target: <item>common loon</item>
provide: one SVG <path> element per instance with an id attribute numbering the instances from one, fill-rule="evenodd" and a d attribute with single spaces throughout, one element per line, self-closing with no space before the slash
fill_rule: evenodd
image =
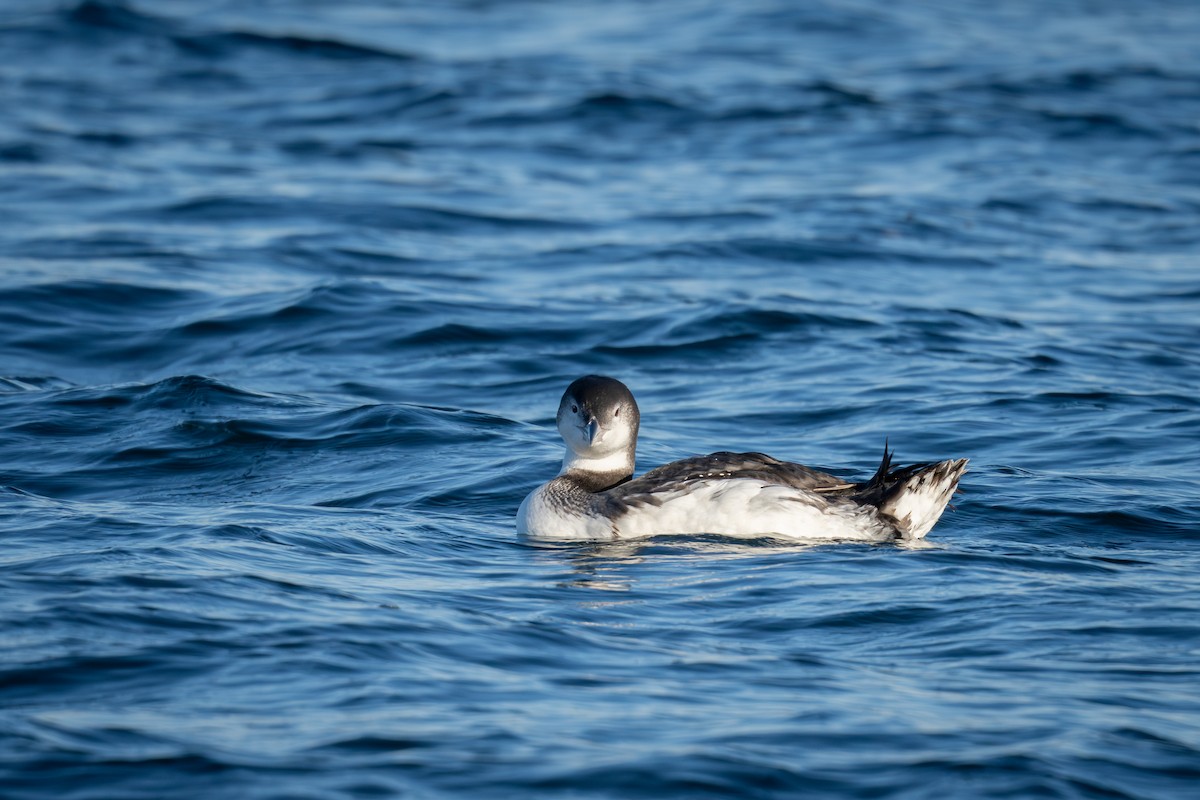
<path id="1" fill-rule="evenodd" d="M 552 540 L 615 540 L 670 534 L 716 534 L 734 537 L 772 536 L 805 541 L 853 540 L 870 541 L 922 539 L 940 518 L 967 467 L 967 458 L 893 468 L 888 447 L 874 476 L 864 482 L 850 482 L 826 473 L 758 453 L 719 452 L 672 462 L 633 479 L 640 412 L 631 391 L 621 382 L 609 377 L 590 375 L 575 380 L 564 393 L 557 413 L 557 426 L 567 448 L 559 475 L 527 495 L 517 514 L 517 531 L 532 538 Z"/>

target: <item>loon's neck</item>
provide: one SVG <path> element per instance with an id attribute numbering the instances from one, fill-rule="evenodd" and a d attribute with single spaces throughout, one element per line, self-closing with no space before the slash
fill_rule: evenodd
<path id="1" fill-rule="evenodd" d="M 632 448 L 602 457 L 591 457 L 581 456 L 568 448 L 564 458 L 559 476 L 571 480 L 588 492 L 600 492 L 631 479 L 634 469 L 634 453 Z"/>
<path id="2" fill-rule="evenodd" d="M 592 494 L 602 492 L 624 483 L 632 479 L 632 474 L 628 473 L 614 472 L 607 473 L 572 471 L 559 476 L 555 481 L 566 482 L 579 489 Z"/>
<path id="3" fill-rule="evenodd" d="M 632 448 L 600 457 L 594 457 L 581 455 L 568 448 L 564 456 L 562 468 L 559 474 L 564 475 L 570 472 L 617 473 L 632 475 L 634 468 L 634 452 Z"/>

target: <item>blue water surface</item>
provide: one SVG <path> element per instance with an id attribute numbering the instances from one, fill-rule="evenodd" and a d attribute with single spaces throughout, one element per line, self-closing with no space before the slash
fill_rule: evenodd
<path id="1" fill-rule="evenodd" d="M 1058 2 L 751 0 L 385 2 L 381 0 L 8 0 L 0 11 L 0 791 L 4 800 L 216 798 L 1194 798 L 1200 782 L 1200 9 L 1192 0 Z M 760 450 L 853 477 L 871 473 L 888 439 L 902 461 L 971 458 L 962 493 L 922 548 L 664 537 L 636 543 L 542 546 L 515 537 L 515 508 L 562 458 L 552 416 L 567 382 L 594 371 L 627 381 L 643 408 L 639 469 L 715 449 Z"/>

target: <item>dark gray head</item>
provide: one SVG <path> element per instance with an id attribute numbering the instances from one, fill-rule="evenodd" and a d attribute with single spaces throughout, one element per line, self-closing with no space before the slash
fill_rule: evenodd
<path id="1" fill-rule="evenodd" d="M 617 379 L 589 374 L 576 380 L 564 392 L 557 414 L 557 427 L 568 447 L 563 470 L 572 469 L 604 472 L 625 471 L 626 475 L 632 474 L 640 419 L 637 403 L 629 389 Z"/>

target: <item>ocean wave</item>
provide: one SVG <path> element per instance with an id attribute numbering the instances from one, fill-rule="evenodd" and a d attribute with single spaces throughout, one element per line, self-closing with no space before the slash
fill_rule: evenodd
<path id="1" fill-rule="evenodd" d="M 54 376 L 0 376 L 0 394 L 8 392 L 35 392 L 39 391 L 70 388 L 72 383 Z"/>
<path id="2" fill-rule="evenodd" d="M 34 164 L 44 162 L 49 157 L 45 149 L 40 143 L 33 141 L 10 141 L 0 144 L 0 161 L 12 163 Z"/>
<path id="3" fill-rule="evenodd" d="M 283 202 L 279 198 L 247 196 L 210 196 L 206 195 L 163 205 L 157 204 L 136 210 L 127 209 L 113 215 L 114 220 L 129 221 L 146 220 L 170 223 L 178 221 L 223 223 L 250 226 L 273 220 L 290 220 L 299 227 L 307 221 L 316 222 L 326 226 L 334 223 L 381 228 L 387 230 L 410 230 L 428 233 L 459 233 L 464 231 L 573 230 L 585 230 L 592 227 L 584 221 L 493 212 L 415 204 L 342 202 L 319 199 L 291 199 Z"/>
<path id="4" fill-rule="evenodd" d="M 957 4 L 714 2 L 227 3 L 208 0 L 24 0 L 0 13 L 2 183 L 0 341 L 0 793 L 15 800 L 282 796 L 695 797 L 1190 796 L 1197 781 L 1197 479 L 1196 113 L 1196 4 L 1170 0 L 1150 14 L 1131 5 Z M 554 409 L 570 380 L 595 371 L 625 379 L 643 408 L 637 472 L 702 451 L 754 449 L 858 478 L 873 473 L 886 439 L 905 462 L 970 457 L 961 493 L 922 548 L 664 536 L 641 542 L 536 544 L 515 536 L 514 515 L 527 492 L 562 468 Z"/>
<path id="5" fill-rule="evenodd" d="M 390 459 L 410 460 L 412 451 L 433 446 L 467 447 L 501 436 L 516 423 L 493 414 L 459 409 L 391 403 L 339 408 L 297 397 L 248 391 L 203 376 L 175 376 L 155 383 L 48 391 L 37 412 L 10 418 L 3 428 L 16 439 L 7 449 L 8 468 L 0 472 L 0 484 L 46 496 L 78 499 L 119 493 L 139 484 L 155 483 L 157 497 L 274 495 L 285 498 L 303 494 L 319 505 L 333 505 L 326 486 L 291 482 L 296 470 L 321 469 L 322 462 L 344 473 L 328 486 L 358 483 L 352 476 Z M 412 502 L 426 490 L 413 485 L 398 490 L 390 481 L 382 487 L 393 503 Z M 60 442 L 56 452 L 28 450 L 19 441 Z M 361 465 L 350 466 L 356 452 L 367 458 Z"/>
<path id="6" fill-rule="evenodd" d="M 161 284 L 134 284 L 118 281 L 72 280 L 28 284 L 6 289 L 4 301 L 0 306 L 0 324 L 8 320 L 19 321 L 23 325 L 38 325 L 52 326 L 93 318 L 110 318 L 118 314 L 154 314 L 172 312 L 196 299 L 196 294 L 188 290 Z"/>
<path id="7" fill-rule="evenodd" d="M 702 123 L 745 122 L 760 120 L 784 120 L 849 108 L 880 105 L 883 101 L 868 91 L 825 80 L 780 87 L 769 99 L 757 102 L 719 97 L 687 97 L 618 88 L 599 89 L 582 97 L 566 96 L 535 111 L 508 111 L 479 117 L 476 122 L 492 126 L 530 126 L 569 123 L 595 124 L 620 122 L 683 125 Z"/>
<path id="8" fill-rule="evenodd" d="M 63 20 L 80 31 L 96 30 L 159 38 L 172 42 L 186 52 L 210 58 L 223 57 L 246 50 L 265 49 L 308 57 L 345 60 L 383 60 L 404 62 L 413 59 L 410 55 L 330 38 L 318 38 L 292 34 L 278 34 L 241 30 L 207 31 L 190 30 L 186 22 L 178 18 L 154 15 L 113 0 L 84 0 L 78 4 L 62 12 Z"/>

